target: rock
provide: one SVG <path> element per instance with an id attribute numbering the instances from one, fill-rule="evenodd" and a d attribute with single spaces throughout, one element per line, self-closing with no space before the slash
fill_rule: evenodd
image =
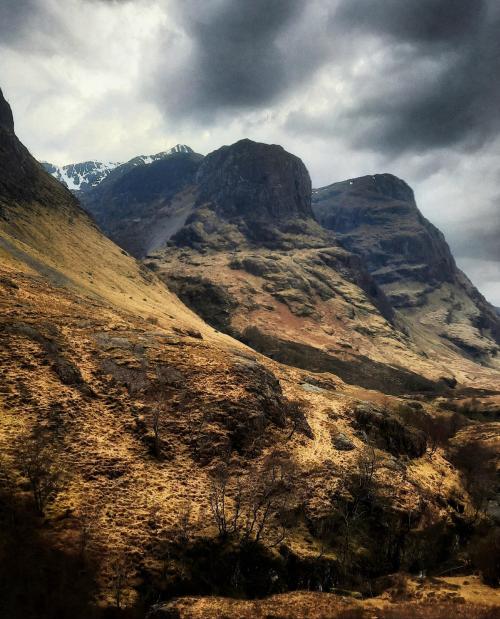
<path id="1" fill-rule="evenodd" d="M 440 376 L 440 381 L 444 383 L 445 385 L 451 389 L 455 389 L 458 383 L 457 379 L 454 377 L 450 377 L 442 376 L 441 378 Z"/>
<path id="2" fill-rule="evenodd" d="M 328 391 L 327 390 L 321 387 L 306 382 L 301 384 L 301 388 L 305 391 L 313 393 L 325 393 Z"/>
<path id="3" fill-rule="evenodd" d="M 415 309 L 424 320 L 431 311 L 434 316 L 427 324 L 439 337 L 449 340 L 471 357 L 488 360 L 496 356 L 500 342 L 500 321 L 497 313 L 458 268 L 442 233 L 423 216 L 417 207 L 413 191 L 405 182 L 390 174 L 378 174 L 338 182 L 313 192 L 313 210 L 319 222 L 328 229 L 336 232 L 342 245 L 363 259 L 364 265 L 377 284 L 386 294 L 392 307 L 407 310 L 415 319 Z M 438 307 L 446 310 L 439 315 L 434 313 Z"/>
<path id="4" fill-rule="evenodd" d="M 80 385 L 84 383 L 80 370 L 71 362 L 67 359 L 61 356 L 56 356 L 53 361 L 53 368 L 55 372 L 59 377 L 62 383 L 66 385 Z"/>
<path id="5" fill-rule="evenodd" d="M 231 329 L 231 317 L 232 313 L 237 306 L 235 301 L 224 287 L 220 286 L 201 276 L 190 277 L 186 276 L 182 277 L 173 275 L 167 278 L 167 283 L 170 289 L 177 294 L 182 301 L 191 309 L 199 315 L 209 324 L 213 327 L 223 332 L 230 333 Z M 201 334 L 197 335 L 193 335 L 194 331 L 188 333 L 186 330 L 186 334 L 199 339 Z"/>
<path id="6" fill-rule="evenodd" d="M 333 439 L 333 444 L 336 449 L 342 451 L 350 451 L 356 448 L 354 444 L 344 433 L 338 433 Z"/>
<path id="7" fill-rule="evenodd" d="M 230 146 L 225 146 L 209 154 L 200 167 L 196 176 L 196 182 L 200 188 L 198 203 L 211 203 L 217 213 L 227 218 L 238 218 L 281 222 L 295 218 L 313 218 L 311 203 L 311 181 L 306 168 L 299 158 L 286 152 L 281 146 L 258 143 L 245 139 Z"/>
<path id="8" fill-rule="evenodd" d="M 282 271 L 282 269 L 276 260 L 267 259 L 261 256 L 248 256 L 241 259 L 235 259 L 230 262 L 230 267 L 234 269 L 241 269 L 251 274 L 262 277 L 272 273 L 278 273 Z"/>
<path id="9" fill-rule="evenodd" d="M 359 404 L 354 411 L 355 421 L 356 425 L 373 441 L 381 448 L 388 451 L 394 455 L 406 455 L 412 458 L 420 457 L 425 454 L 427 446 L 425 434 L 421 431 L 404 425 L 394 416 L 370 404 Z"/>

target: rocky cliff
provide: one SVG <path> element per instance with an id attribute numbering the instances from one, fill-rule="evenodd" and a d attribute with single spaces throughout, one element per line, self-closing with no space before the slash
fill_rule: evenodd
<path id="1" fill-rule="evenodd" d="M 362 255 L 370 271 L 378 283 L 390 289 L 390 284 L 396 284 L 409 290 L 406 296 L 396 288 L 391 294 L 391 300 L 397 306 L 407 306 L 425 302 L 425 293 L 445 282 L 456 282 L 457 269 L 451 253 L 442 233 L 422 216 L 416 205 L 413 192 L 405 182 L 389 174 L 383 174 L 352 179 L 315 190 L 313 194 L 313 208 L 318 221 L 326 228 L 336 232 L 344 245 L 356 253 Z"/>
<path id="2" fill-rule="evenodd" d="M 394 307 L 399 309 L 416 326 L 422 325 L 461 348 L 464 352 L 487 362 L 496 359 L 500 342 L 500 324 L 493 308 L 457 267 L 443 234 L 422 215 L 416 204 L 413 192 L 405 182 L 389 174 L 383 174 L 351 179 L 313 191 L 313 208 L 318 221 L 326 228 L 334 231 L 343 246 L 360 256 L 374 279 L 382 288 Z"/>
<path id="3" fill-rule="evenodd" d="M 311 183 L 308 171 L 300 159 L 288 153 L 280 146 L 263 144 L 244 139 L 230 146 L 222 147 L 206 157 L 197 174 L 196 182 L 199 187 L 198 204 L 208 203 L 212 205 L 218 215 L 228 219 L 245 219 L 271 221 L 282 223 L 294 218 L 305 219 L 313 217 L 311 206 Z"/>

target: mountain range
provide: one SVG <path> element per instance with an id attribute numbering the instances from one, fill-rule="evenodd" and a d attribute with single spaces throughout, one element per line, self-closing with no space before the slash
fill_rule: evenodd
<path id="1" fill-rule="evenodd" d="M 335 368 L 356 356 L 362 359 L 363 373 L 374 376 L 368 359 L 378 363 L 392 357 L 391 366 L 418 367 L 427 378 L 438 379 L 440 373 L 463 381 L 463 369 L 454 370 L 453 359 L 469 359 L 498 370 L 500 331 L 498 315 L 456 265 L 443 234 L 420 214 L 411 187 L 389 173 L 357 178 L 312 190 L 309 175 L 302 162 L 279 147 L 244 140 L 204 157 L 188 149 L 172 152 L 149 166 L 115 168 L 99 186 L 81 195 L 82 204 L 112 239 L 137 258 L 146 258 L 180 297 L 210 323 L 246 341 L 243 333 L 248 329 L 279 338 L 277 354 L 282 361 L 291 355 L 311 358 L 310 349 L 296 349 L 301 345 L 315 349 L 310 367 Z M 343 344 L 353 342 L 353 325 L 332 316 L 332 305 L 343 305 L 341 316 L 355 315 L 354 341 L 361 340 L 359 356 Z M 302 335 L 290 337 L 281 316 L 284 311 L 305 324 Z M 347 290 L 354 284 L 363 289 L 357 314 L 353 294 L 338 294 L 333 283 Z M 251 292 L 233 282 L 243 270 L 254 284 Z M 371 346 L 375 337 L 385 338 L 389 344 L 382 354 Z M 425 358 L 430 345 L 441 351 L 437 365 Z M 209 309 L 205 305 L 208 286 L 212 292 Z M 219 299 L 220 307 L 213 306 L 213 296 Z"/>
<path id="2" fill-rule="evenodd" d="M 88 161 L 60 166 L 47 162 L 41 162 L 44 169 L 57 179 L 70 190 L 77 193 L 84 192 L 97 187 L 113 170 L 120 167 L 120 173 L 137 166 L 147 165 L 151 163 L 162 159 L 176 152 L 192 152 L 188 146 L 182 145 L 176 145 L 166 151 L 147 156 L 137 156 L 125 163 L 94 161 Z"/>
<path id="3" fill-rule="evenodd" d="M 411 188 L 388 173 L 350 180 L 313 190 L 304 162 L 281 147 L 244 139 L 202 157 L 185 146 L 109 168 L 96 163 L 67 174 L 74 185 L 60 183 L 61 172 L 35 161 L 16 136 L 12 111 L 0 91 L 0 522 L 0 599 L 6 618 L 19 617 L 147 617 L 342 616 L 376 617 L 435 616 L 440 606 L 449 614 L 491 618 L 498 604 L 498 572 L 492 551 L 499 542 L 498 434 L 500 317 L 457 267 L 442 234 L 418 210 Z"/>

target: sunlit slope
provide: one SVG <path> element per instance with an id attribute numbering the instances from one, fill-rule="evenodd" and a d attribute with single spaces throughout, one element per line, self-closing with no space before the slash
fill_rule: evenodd
<path id="1" fill-rule="evenodd" d="M 112 305 L 143 317 L 153 316 L 160 321 L 175 321 L 214 333 L 200 319 L 193 314 L 149 271 L 103 235 L 91 219 L 81 208 L 71 193 L 42 169 L 16 137 L 10 108 L 0 93 L 1 120 L 0 125 L 0 258 L 3 264 L 27 273 L 37 273 L 47 278 L 55 285 L 66 286 L 83 295 L 101 299 Z"/>

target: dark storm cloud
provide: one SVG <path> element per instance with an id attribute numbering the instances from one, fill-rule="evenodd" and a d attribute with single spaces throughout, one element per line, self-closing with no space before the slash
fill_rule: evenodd
<path id="1" fill-rule="evenodd" d="M 480 146 L 490 137 L 500 131 L 500 116 L 498 112 L 500 100 L 500 4 L 495 0 L 407 0 L 403 2 L 391 0 L 378 4 L 365 0 L 345 0 L 336 17 L 336 25 L 359 30 L 366 34 L 387 38 L 394 55 L 401 53 L 406 56 L 405 67 L 398 72 L 399 87 L 396 92 L 384 93 L 378 85 L 373 96 L 361 102 L 351 113 L 351 118 L 357 115 L 370 120 L 365 136 L 359 136 L 360 143 L 396 151 L 433 148 L 459 144 L 473 148 Z M 377 79 L 383 82 L 384 76 L 378 74 Z M 429 71 L 424 69 L 427 60 Z"/>
<path id="2" fill-rule="evenodd" d="M 200 118 L 205 122 L 214 119 L 218 111 L 230 109 L 235 110 L 246 110 L 263 106 L 272 102 L 289 89 L 298 86 L 302 80 L 307 66 L 314 61 L 315 52 L 310 47 L 306 58 L 300 66 L 293 62 L 295 51 L 288 46 L 287 29 L 299 20 L 307 5 L 299 0 L 205 0 L 202 4 L 196 0 L 178 0 L 176 16 L 190 42 L 191 49 L 173 71 L 166 68 L 166 86 L 161 91 L 161 97 L 169 114 L 179 117 Z M 164 49 L 167 66 L 172 54 L 176 54 L 175 44 L 169 40 Z M 161 66 L 160 73 L 165 75 L 165 67 Z"/>
<path id="3" fill-rule="evenodd" d="M 321 117 L 311 115 L 307 109 L 291 113 L 288 127 L 303 132 L 329 131 L 346 134 L 354 146 L 395 154 L 405 151 L 418 152 L 436 148 L 457 147 L 463 149 L 476 149 L 500 132 L 500 3 L 494 0 L 388 0 L 377 2 L 370 0 L 342 0 L 331 20 L 331 36 L 343 37 L 346 32 L 352 41 L 351 46 L 353 58 L 360 59 L 368 45 L 377 43 L 386 60 L 375 67 L 372 74 L 350 78 L 355 101 L 348 109 L 339 108 L 333 99 L 330 110 Z"/>
<path id="4" fill-rule="evenodd" d="M 189 31 L 196 43 L 193 71 L 207 105 L 258 105 L 271 99 L 284 88 L 286 81 L 286 56 L 276 45 L 276 36 L 298 12 L 300 7 L 299 0 L 229 0 L 212 3 L 213 8 L 200 18 L 195 2 L 184 3 L 183 14 Z"/>
<path id="5" fill-rule="evenodd" d="M 26 32 L 27 26 L 33 15 L 39 12 L 37 0 L 1 0 L 0 5 L 0 44 L 12 44 L 22 35 Z"/>
<path id="6" fill-rule="evenodd" d="M 401 40 L 430 44 L 448 42 L 459 42 L 464 38 L 468 38 L 478 27 L 487 10 L 487 3 L 483 0 L 403 0 L 384 0 L 377 2 L 370 0 L 344 0 L 337 13 L 336 20 L 347 25 L 351 28 L 363 29 L 369 32 L 377 32 L 387 34 Z"/>

